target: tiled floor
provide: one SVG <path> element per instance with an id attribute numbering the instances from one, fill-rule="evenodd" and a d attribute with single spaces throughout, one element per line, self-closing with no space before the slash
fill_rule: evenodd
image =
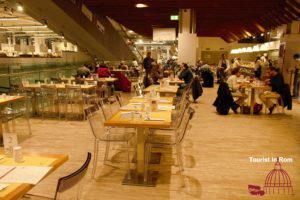
<path id="1" fill-rule="evenodd" d="M 175 200 L 191 199 L 216 200 L 241 200 L 257 198 L 248 193 L 248 184 L 263 186 L 266 176 L 274 167 L 274 163 L 250 163 L 249 156 L 258 157 L 293 157 L 293 163 L 282 163 L 282 167 L 286 170 L 291 178 L 295 195 L 266 195 L 261 198 L 275 200 L 279 199 L 296 200 L 300 199 L 300 104 L 294 104 L 294 109 L 283 114 L 252 116 L 231 114 L 227 116 L 218 116 L 212 104 L 216 95 L 216 89 L 205 89 L 204 94 L 198 103 L 192 105 L 196 110 L 196 114 L 191 123 L 188 134 L 183 146 L 184 155 L 186 188 L 182 188 L 177 169 L 173 164 L 171 151 L 165 151 L 160 166 L 156 166 L 161 174 L 156 187 L 145 187 L 125 186 L 121 184 L 126 167 L 121 161 L 125 161 L 125 155 L 120 147 L 115 147 L 111 153 L 114 164 L 121 167 L 119 168 L 101 165 L 104 151 L 103 145 L 101 146 L 99 163 L 96 180 L 92 180 L 89 173 L 85 179 L 82 199 L 91 200 L 127 199 L 136 200 L 170 199 Z M 53 195 L 58 177 L 66 175 L 76 169 L 84 162 L 87 151 L 93 152 L 93 137 L 87 122 L 77 122 L 48 120 L 42 121 L 35 118 L 32 122 L 33 137 L 25 139 L 21 144 L 26 152 L 62 153 L 70 155 L 69 161 L 33 189 L 30 193 L 49 196 Z"/>

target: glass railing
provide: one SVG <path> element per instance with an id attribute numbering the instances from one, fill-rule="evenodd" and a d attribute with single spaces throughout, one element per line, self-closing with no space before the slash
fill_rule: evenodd
<path id="1" fill-rule="evenodd" d="M 17 67 L 19 66 L 1 67 L 0 70 L 0 92 L 3 93 L 9 92 L 11 87 L 14 86 L 19 85 L 25 80 L 30 82 L 31 83 L 40 82 L 44 82 L 45 80 L 49 80 L 52 78 L 58 78 L 62 76 L 69 77 L 70 77 L 75 74 L 76 74 L 76 71 L 80 65 L 76 64 L 77 65 L 72 65 L 60 66 L 58 67 L 53 65 L 41 66 L 27 66 Z"/>

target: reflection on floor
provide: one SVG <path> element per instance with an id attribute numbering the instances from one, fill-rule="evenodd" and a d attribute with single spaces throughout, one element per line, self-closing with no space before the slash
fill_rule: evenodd
<path id="1" fill-rule="evenodd" d="M 91 200 L 99 199 L 104 200 L 119 199 L 142 200 L 163 199 L 182 200 L 186 199 L 223 200 L 253 199 L 248 190 L 248 184 L 263 186 L 267 173 L 274 168 L 274 163 L 249 163 L 249 156 L 258 157 L 276 157 L 280 156 L 293 158 L 293 163 L 282 163 L 282 167 L 288 172 L 292 180 L 295 195 L 265 195 L 264 199 L 280 199 L 296 200 L 300 198 L 300 105 L 295 103 L 293 111 L 288 111 L 284 114 L 280 114 L 253 116 L 231 114 L 227 116 L 218 116 L 212 103 L 216 95 L 216 89 L 204 89 L 204 95 L 197 104 L 193 104 L 197 112 L 193 120 L 184 145 L 185 178 L 186 188 L 182 187 L 182 180 L 178 174 L 178 168 L 173 165 L 175 156 L 172 157 L 171 151 L 165 151 L 160 166 L 153 166 L 161 171 L 157 187 L 145 187 L 123 186 L 121 182 L 125 173 L 125 154 L 120 147 L 115 146 L 111 153 L 113 166 L 103 165 L 104 145 L 101 146 L 99 163 L 96 180 L 91 180 L 89 173 L 85 180 L 82 199 Z M 30 193 L 52 197 L 58 177 L 66 175 L 76 169 L 83 163 L 87 151 L 93 152 L 93 138 L 87 122 L 39 120 L 32 120 L 33 137 L 24 139 L 21 144 L 25 152 L 66 153 L 71 157 L 68 162 L 34 188 Z"/>

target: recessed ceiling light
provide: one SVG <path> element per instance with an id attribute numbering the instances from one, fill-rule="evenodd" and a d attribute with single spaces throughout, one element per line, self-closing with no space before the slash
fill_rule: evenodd
<path id="1" fill-rule="evenodd" d="M 23 6 L 21 5 L 17 5 L 17 10 L 21 12 L 24 10 Z"/>
<path id="2" fill-rule="evenodd" d="M 267 32 L 268 36 L 270 33 L 271 32 Z"/>
<path id="3" fill-rule="evenodd" d="M 135 32 L 131 30 L 129 30 L 129 31 L 127 32 L 131 34 Z"/>
<path id="4" fill-rule="evenodd" d="M 137 3 L 135 6 L 138 8 L 145 8 L 149 6 L 146 4 L 141 3 Z"/>
<path id="5" fill-rule="evenodd" d="M 264 36 L 264 33 L 261 33 L 261 36 Z"/>

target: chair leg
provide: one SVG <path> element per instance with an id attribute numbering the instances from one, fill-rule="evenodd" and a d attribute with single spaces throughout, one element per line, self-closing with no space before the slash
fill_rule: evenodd
<path id="1" fill-rule="evenodd" d="M 184 170 L 183 165 L 183 161 L 182 152 L 181 145 L 179 144 L 176 145 L 177 156 L 177 160 L 179 169 L 181 174 L 182 174 L 182 173 Z"/>
<path id="2" fill-rule="evenodd" d="M 107 140 L 106 145 L 105 155 L 104 158 L 104 164 L 105 162 L 106 161 L 108 160 L 110 146 L 110 142 L 108 141 Z"/>
<path id="3" fill-rule="evenodd" d="M 149 165 L 151 150 L 150 151 L 151 147 L 151 144 L 146 144 L 145 148 L 144 157 L 145 158 L 144 163 L 144 182 L 147 182 L 148 178 L 148 173 Z"/>
<path id="4" fill-rule="evenodd" d="M 93 162 L 92 175 L 92 179 L 94 178 L 96 171 L 97 166 L 98 154 L 98 149 L 99 143 L 95 138 L 94 145 L 94 158 Z"/>

